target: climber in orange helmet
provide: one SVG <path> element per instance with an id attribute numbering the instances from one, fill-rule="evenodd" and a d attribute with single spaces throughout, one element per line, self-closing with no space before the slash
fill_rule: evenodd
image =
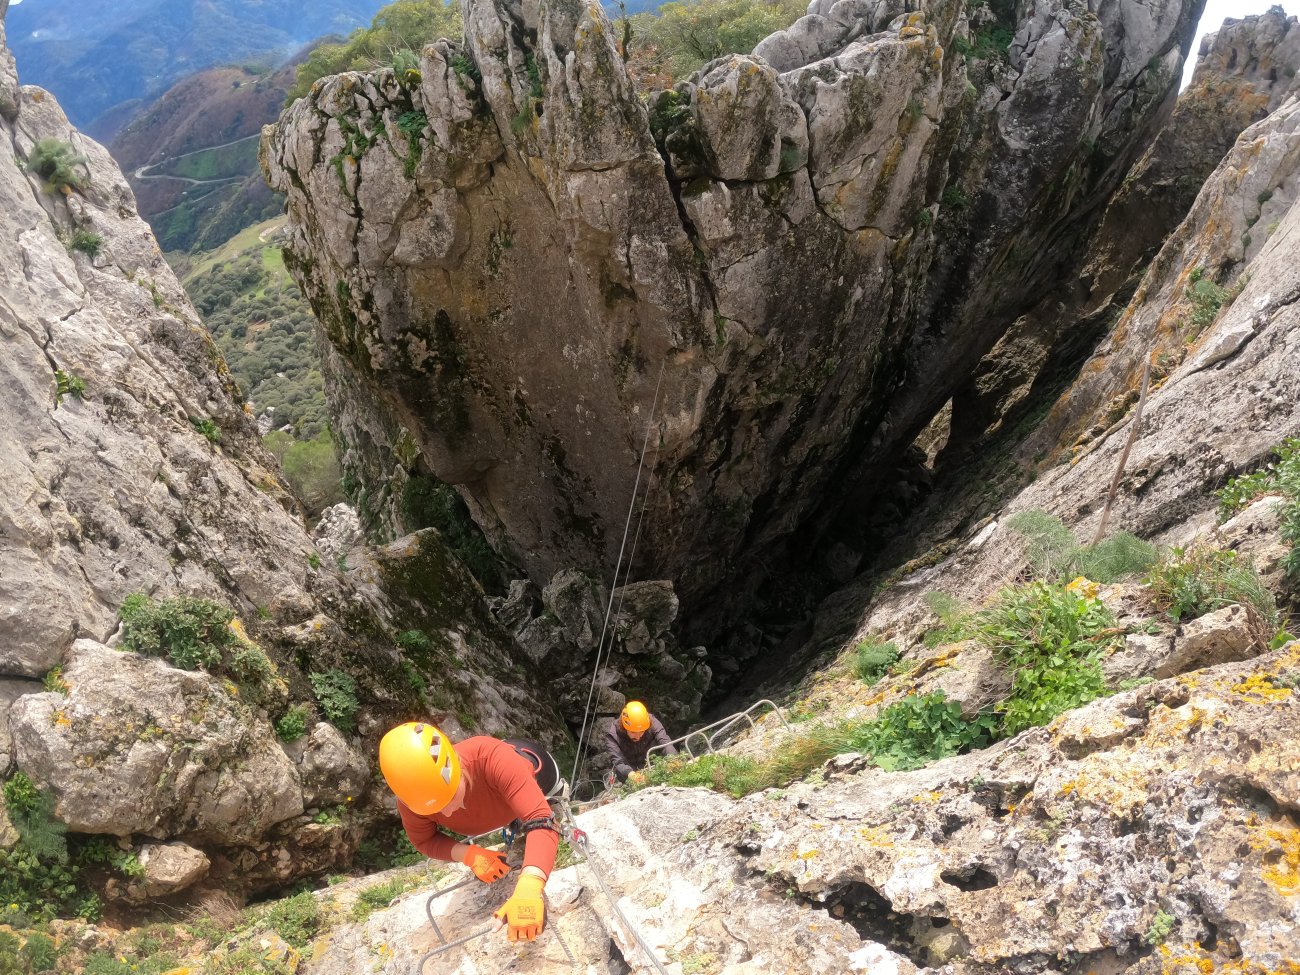
<path id="1" fill-rule="evenodd" d="M 677 751 L 660 721 L 651 714 L 642 702 L 633 700 L 627 703 L 616 721 L 612 722 L 606 735 L 605 750 L 611 761 L 614 776 L 621 782 L 630 780 L 637 784 L 644 784 L 644 775 L 638 770 L 644 768 L 647 763 L 647 752 L 653 746 L 662 745 L 664 755 L 676 755 Z"/>
<path id="2" fill-rule="evenodd" d="M 545 926 L 544 886 L 553 868 L 561 835 L 547 798 L 560 795 L 566 787 L 554 758 L 541 746 L 533 742 L 476 736 L 454 744 L 433 724 L 409 722 L 391 729 L 380 742 L 379 755 L 381 773 L 396 796 L 401 821 L 414 847 L 433 859 L 464 862 L 485 884 L 494 882 L 510 872 L 503 853 L 456 841 L 441 831 L 440 826 L 470 837 L 506 828 L 525 836 L 524 864 L 512 895 L 494 915 L 507 928 L 510 941 L 534 940 Z"/>

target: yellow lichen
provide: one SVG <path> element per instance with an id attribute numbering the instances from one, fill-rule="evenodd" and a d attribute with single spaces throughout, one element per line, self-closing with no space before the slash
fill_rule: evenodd
<path id="1" fill-rule="evenodd" d="M 888 848 L 894 845 L 892 837 L 884 827 L 859 827 L 858 832 L 859 836 L 865 841 L 871 845 Z"/>
<path id="2" fill-rule="evenodd" d="M 1254 697 L 1265 701 L 1278 702 L 1288 700 L 1292 693 L 1291 689 L 1274 685 L 1268 675 L 1256 673 L 1248 677 L 1231 687 L 1232 692 L 1245 696 Z"/>
<path id="3" fill-rule="evenodd" d="M 1263 836 L 1256 835 L 1251 842 L 1252 847 L 1265 853 L 1265 863 L 1262 875 L 1266 881 L 1284 896 L 1295 896 L 1300 890 L 1300 830 L 1293 828 L 1282 828 L 1272 827 L 1263 831 Z M 1279 856 L 1273 863 L 1268 861 L 1274 854 Z"/>

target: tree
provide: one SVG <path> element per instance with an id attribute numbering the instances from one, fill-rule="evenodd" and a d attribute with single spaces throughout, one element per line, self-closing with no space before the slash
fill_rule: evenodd
<path id="1" fill-rule="evenodd" d="M 681 77 L 726 54 L 751 52 L 757 43 L 776 31 L 787 27 L 806 12 L 806 4 L 797 0 L 675 0 L 660 6 L 656 12 L 641 14 L 633 18 L 633 26 L 639 36 L 656 48 L 676 77 Z"/>
<path id="2" fill-rule="evenodd" d="M 355 30 L 343 44 L 326 44 L 315 49 L 297 71 L 295 84 L 288 93 L 287 103 L 304 96 L 318 78 L 347 71 L 367 71 L 399 61 L 402 53 L 418 55 L 424 45 L 440 38 L 461 39 L 463 29 L 458 5 L 437 0 L 397 0 L 381 9 L 375 16 L 370 27 Z"/>

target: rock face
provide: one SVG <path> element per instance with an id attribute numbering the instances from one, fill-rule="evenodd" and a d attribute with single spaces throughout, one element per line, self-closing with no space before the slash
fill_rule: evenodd
<path id="1" fill-rule="evenodd" d="M 909 13 L 898 3 L 827 2 L 747 56 L 726 57 L 642 105 L 630 86 L 608 22 L 596 3 L 471 0 L 464 5 L 468 49 L 442 41 L 425 49 L 418 84 L 386 74 L 329 78 L 293 107 L 263 141 L 263 164 L 271 184 L 289 196 L 289 264 L 330 335 L 335 408 L 358 508 L 400 532 L 403 484 L 429 474 L 455 485 L 498 550 L 541 583 L 568 566 L 604 573 L 615 562 L 634 484 L 646 512 L 634 577 L 670 579 L 699 631 L 739 611 L 776 563 L 809 550 L 841 504 L 879 478 L 882 464 L 917 433 L 1071 249 L 1147 140 L 1178 73 L 1199 3 L 1039 3 L 1018 20 L 984 10 L 972 25 L 964 3 L 934 0 Z M 643 444 L 648 444 L 645 478 L 636 479 Z"/>
<path id="2" fill-rule="evenodd" d="M 510 636 L 489 615 L 481 589 L 433 535 L 420 535 L 345 575 L 324 564 L 214 347 L 142 220 L 122 174 L 102 148 L 72 129 L 51 95 L 20 85 L 0 27 L 0 416 L 0 469 L 9 487 L 0 502 L 0 775 L 22 770 L 56 800 L 58 814 L 73 831 L 167 840 L 182 833 L 212 859 L 212 874 L 233 892 L 331 867 L 361 840 L 362 828 L 324 829 L 300 814 L 318 803 L 367 802 L 374 738 L 399 717 L 421 713 L 459 730 L 515 731 L 553 742 L 565 736 L 562 724 L 529 675 L 519 676 Z M 181 595 L 217 600 L 231 608 L 277 670 L 276 694 L 258 703 L 239 699 L 216 677 L 105 648 L 118 643 L 119 608 L 133 592 L 161 601 Z M 330 672 L 352 680 L 358 732 L 345 735 L 325 725 L 313 683 Z M 271 725 L 298 704 L 312 733 L 293 761 L 286 755 Z M 39 680 L 60 664 L 68 692 L 44 691 Z M 41 163 L 60 151 L 70 174 L 51 181 Z M 280 861 L 264 841 L 274 832 L 276 850 L 303 854 Z"/>
<path id="3" fill-rule="evenodd" d="M 1165 238 L 1185 218 L 1205 181 L 1245 128 L 1267 116 L 1300 88 L 1300 32 L 1296 20 L 1275 6 L 1268 13 L 1226 23 L 1216 34 L 1205 37 L 1194 76 L 1159 134 L 1134 166 L 1107 207 L 1104 217 L 1072 265 L 1082 272 L 1068 275 L 1063 286 L 1052 289 L 1033 311 L 1016 322 L 953 398 L 949 464 L 958 464 L 969 455 L 979 437 L 1020 414 L 1036 387 L 1051 388 L 1095 346 L 1123 309 Z"/>
<path id="4" fill-rule="evenodd" d="M 1101 700 L 991 749 L 910 772 L 863 770 L 841 756 L 803 784 L 734 801 L 700 790 L 654 789 L 582 816 L 602 879 L 661 964 L 725 975 L 843 971 L 985 975 L 1010 971 L 1192 974 L 1211 970 L 1284 971 L 1300 954 L 1300 927 L 1295 918 L 1297 830 L 1288 813 L 1300 799 L 1295 736 L 1277 733 L 1300 717 L 1292 682 L 1300 669 L 1300 643 L 1245 663 L 1226 664 Z M 548 884 L 553 922 L 576 960 L 572 970 L 553 934 L 515 953 L 489 935 L 440 957 L 439 971 L 466 973 L 650 970 L 649 961 L 611 909 L 588 865 L 557 871 Z M 436 945 L 424 911 L 429 890 L 416 890 L 362 925 L 344 925 L 305 967 L 307 975 L 343 975 L 382 951 L 386 970 L 403 971 Z M 502 895 L 476 884 L 431 902 L 448 939 L 471 932 L 498 905 Z"/>

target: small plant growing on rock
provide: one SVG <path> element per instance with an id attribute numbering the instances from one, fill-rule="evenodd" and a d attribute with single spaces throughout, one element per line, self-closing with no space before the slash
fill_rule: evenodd
<path id="1" fill-rule="evenodd" d="M 55 371 L 56 391 L 56 406 L 60 405 L 67 395 L 79 400 L 84 398 L 86 387 L 85 381 L 75 375 L 60 369 Z"/>
<path id="2" fill-rule="evenodd" d="M 1190 548 L 1174 548 L 1169 559 L 1154 568 L 1147 580 L 1156 606 L 1176 621 L 1196 618 L 1231 604 L 1247 605 L 1254 608 L 1270 632 L 1278 627 L 1278 616 L 1275 599 L 1248 559 L 1243 559 L 1234 551 L 1198 546 Z"/>
<path id="3" fill-rule="evenodd" d="M 1037 573 L 1050 581 L 1064 581 L 1081 575 L 1099 583 L 1109 583 L 1147 571 L 1158 559 L 1156 547 L 1126 532 L 1120 532 L 1093 545 L 1079 545 L 1070 529 L 1058 518 L 1040 510 L 1027 510 L 1009 518 L 1006 525 L 1024 538 L 1026 554 Z"/>
<path id="4" fill-rule="evenodd" d="M 1218 493 L 1220 521 L 1224 521 L 1258 497 L 1273 493 L 1280 494 L 1284 499 L 1281 517 L 1280 531 L 1282 538 L 1291 547 L 1281 562 L 1284 569 L 1292 578 L 1300 576 L 1300 438 L 1287 438 L 1272 451 L 1273 458 L 1264 469 L 1231 479 Z"/>
<path id="5" fill-rule="evenodd" d="M 63 694 L 67 694 L 69 690 L 69 686 L 63 677 L 63 672 L 62 665 L 56 665 L 47 672 L 42 680 L 43 689 L 48 692 Z"/>
<path id="6" fill-rule="evenodd" d="M 80 227 L 72 233 L 68 245 L 70 250 L 83 252 L 93 259 L 97 256 L 104 240 L 101 235 Z"/>
<path id="7" fill-rule="evenodd" d="M 190 417 L 190 422 L 194 429 L 208 439 L 211 443 L 220 443 L 222 439 L 222 432 L 220 428 L 214 421 L 209 418 L 202 418 Z"/>
<path id="8" fill-rule="evenodd" d="M 291 743 L 301 738 L 306 731 L 308 715 L 305 707 L 297 705 L 290 709 L 275 722 L 276 733 L 282 742 Z"/>
<path id="9" fill-rule="evenodd" d="M 85 157 L 77 154 L 71 145 L 58 139 L 49 138 L 40 140 L 34 145 L 26 163 L 27 170 L 34 173 L 43 180 L 42 188 L 45 193 L 62 192 L 67 194 L 82 187 L 85 179 L 76 169 L 87 161 Z"/>
<path id="10" fill-rule="evenodd" d="M 889 667 L 899 659 L 899 652 L 894 642 L 882 643 L 876 640 L 868 639 L 859 643 L 855 649 L 854 671 L 859 678 L 870 687 L 889 671 Z"/>
<path id="11" fill-rule="evenodd" d="M 309 679 L 321 709 L 327 719 L 342 731 L 351 732 L 354 728 L 354 716 L 359 707 L 355 682 L 351 676 L 339 669 L 331 669 L 326 671 L 310 673 Z"/>
<path id="12" fill-rule="evenodd" d="M 1163 944 L 1177 923 L 1176 917 L 1162 910 L 1158 910 L 1143 938 L 1145 944 L 1155 946 Z"/>

